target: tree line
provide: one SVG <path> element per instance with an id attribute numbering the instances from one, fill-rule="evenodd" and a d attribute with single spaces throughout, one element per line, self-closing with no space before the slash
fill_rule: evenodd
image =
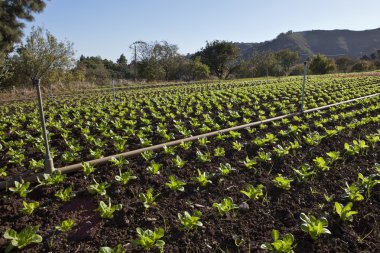
<path id="1" fill-rule="evenodd" d="M 164 41 L 157 41 L 151 42 L 137 41 L 132 44 L 128 50 L 132 51 L 133 57 L 129 62 L 123 53 L 116 62 L 96 56 L 82 56 L 78 59 L 74 58 L 73 44 L 68 41 L 60 41 L 48 31 L 38 27 L 33 29 L 24 42 L 20 42 L 24 25 L 21 20 L 33 20 L 31 13 L 41 12 L 46 4 L 41 0 L 20 1 L 2 0 L 0 4 L 0 58 L 0 87 L 28 85 L 35 79 L 42 79 L 42 84 L 66 84 L 74 82 L 88 82 L 98 84 L 105 84 L 111 80 L 160 81 L 182 80 L 187 81 L 214 78 L 220 79 L 271 76 L 299 75 L 303 73 L 303 65 L 300 61 L 300 53 L 286 49 L 278 51 L 256 52 L 248 57 L 243 58 L 236 44 L 232 42 L 215 40 L 208 43 L 197 52 L 192 55 L 180 55 L 177 45 Z M 369 55 L 365 55 L 359 59 L 354 59 L 347 57 L 341 57 L 333 59 L 319 54 L 310 56 L 307 58 L 308 73 L 315 74 L 323 74 L 341 72 L 367 71 L 376 69 L 380 69 L 380 50 Z"/>

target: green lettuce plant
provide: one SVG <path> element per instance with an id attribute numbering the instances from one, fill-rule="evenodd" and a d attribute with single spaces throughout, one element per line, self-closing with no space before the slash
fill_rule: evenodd
<path id="1" fill-rule="evenodd" d="M 309 234 L 313 240 L 315 240 L 322 234 L 331 234 L 331 232 L 327 229 L 328 225 L 328 223 L 327 219 L 323 217 L 319 219 L 312 215 L 306 215 L 305 213 L 301 213 L 300 218 L 301 219 L 303 223 L 301 225 L 301 230 Z"/>
<path id="2" fill-rule="evenodd" d="M 18 233 L 18 232 L 12 229 L 7 229 L 4 234 L 3 237 L 6 239 L 11 240 L 11 244 L 5 249 L 5 252 L 9 252 L 15 248 L 22 249 L 29 245 L 33 243 L 41 243 L 42 241 L 42 237 L 35 233 L 39 230 L 39 226 L 27 226 Z"/>
<path id="3" fill-rule="evenodd" d="M 160 238 L 164 237 L 164 229 L 160 228 L 153 229 L 155 230 L 153 231 L 149 229 L 145 230 L 144 230 L 138 227 L 136 230 L 138 238 L 138 239 L 134 240 L 133 243 L 141 247 L 146 251 L 147 251 L 153 248 L 153 247 L 157 247 L 162 253 L 164 252 L 164 248 L 165 242 Z"/>
<path id="4" fill-rule="evenodd" d="M 183 226 L 183 229 L 188 231 L 191 230 L 192 230 L 198 227 L 202 227 L 203 225 L 201 221 L 200 223 L 200 218 L 202 214 L 200 211 L 195 211 L 191 216 L 189 212 L 185 211 L 183 215 L 180 213 L 178 213 L 178 217 L 182 226 Z"/>
<path id="5" fill-rule="evenodd" d="M 294 237 L 293 235 L 289 233 L 284 236 L 282 240 L 280 239 L 278 230 L 273 229 L 272 232 L 272 236 L 273 242 L 271 243 L 265 243 L 260 246 L 261 248 L 271 252 L 278 253 L 294 253 L 293 248 L 295 247 L 294 242 Z"/>

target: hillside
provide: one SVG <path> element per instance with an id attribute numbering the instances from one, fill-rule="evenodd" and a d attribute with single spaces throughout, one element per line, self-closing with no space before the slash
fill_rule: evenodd
<path id="1" fill-rule="evenodd" d="M 343 30 L 317 30 L 298 32 L 292 32 L 282 33 L 272 40 L 259 43 L 235 43 L 241 50 L 241 54 L 243 58 L 247 58 L 254 52 L 263 52 L 271 50 L 275 51 L 283 49 L 290 49 L 299 52 L 303 58 L 318 53 L 331 56 L 349 56 L 354 58 L 358 58 L 365 54 L 370 54 L 380 49 L 380 28 L 361 31 Z"/>

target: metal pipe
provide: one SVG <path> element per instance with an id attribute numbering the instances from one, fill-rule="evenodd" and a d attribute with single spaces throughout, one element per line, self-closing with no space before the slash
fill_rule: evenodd
<path id="1" fill-rule="evenodd" d="M 165 146 L 169 146 L 178 145 L 184 142 L 193 141 L 205 137 L 209 137 L 217 135 L 220 133 L 224 133 L 245 128 L 275 121 L 294 116 L 300 115 L 300 112 L 296 112 L 294 113 L 288 114 L 260 121 L 250 123 L 229 128 L 211 132 L 178 140 L 173 141 L 148 147 L 113 155 L 93 160 L 87 162 L 93 165 L 99 165 L 104 164 L 113 158 L 130 157 L 138 155 L 146 151 L 153 151 L 161 149 Z M 309 109 L 304 111 L 304 113 L 308 113 L 329 108 L 335 106 L 352 102 L 368 98 L 375 97 L 380 95 L 380 92 L 375 94 L 369 95 L 336 103 L 320 107 Z M 55 169 L 60 171 L 64 174 L 70 173 L 82 169 L 82 163 L 77 163 L 79 164 L 75 164 Z M 0 190 L 9 187 L 13 186 L 14 181 L 22 177 L 18 175 L 17 179 L 11 179 L 6 181 L 0 182 Z M 23 179 L 26 181 L 35 181 L 38 175 L 33 175 Z"/>
<path id="2" fill-rule="evenodd" d="M 53 159 L 52 158 L 50 152 L 46 127 L 45 118 L 42 100 L 40 85 L 40 79 L 33 79 L 33 84 L 36 86 L 38 99 L 39 105 L 40 118 L 42 129 L 43 136 L 45 148 L 45 158 L 44 163 L 46 172 L 51 173 L 54 169 Z"/>

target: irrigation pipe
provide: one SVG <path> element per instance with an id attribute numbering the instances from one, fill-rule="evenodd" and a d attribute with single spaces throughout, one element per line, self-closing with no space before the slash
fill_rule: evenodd
<path id="1" fill-rule="evenodd" d="M 153 151 L 161 149 L 165 146 L 172 146 L 181 144 L 183 142 L 198 140 L 199 138 L 216 136 L 216 135 L 249 127 L 257 126 L 261 124 L 267 123 L 302 114 L 301 112 L 296 112 L 264 120 L 245 124 L 233 127 L 211 132 L 199 135 L 189 137 L 182 139 L 156 145 L 148 147 L 113 155 L 94 160 L 88 161 L 88 163 L 95 166 L 104 164 L 113 158 L 117 158 L 124 157 L 124 158 L 131 157 L 138 155 L 146 151 Z M 320 107 L 304 110 L 303 114 L 304 113 L 309 113 L 313 112 L 344 104 L 353 102 L 364 99 L 375 97 L 380 95 L 380 92 L 375 94 L 369 95 L 336 103 Z M 24 178 L 19 175 L 15 178 L 5 181 L 0 182 L 0 190 L 10 187 L 14 185 L 14 181 L 22 178 L 25 181 L 33 182 L 36 181 L 37 177 L 41 177 L 43 173 L 40 173 L 36 175 L 31 175 Z M 77 171 L 82 169 L 82 163 L 75 164 L 55 169 L 60 171 L 64 174 L 66 174 Z"/>

